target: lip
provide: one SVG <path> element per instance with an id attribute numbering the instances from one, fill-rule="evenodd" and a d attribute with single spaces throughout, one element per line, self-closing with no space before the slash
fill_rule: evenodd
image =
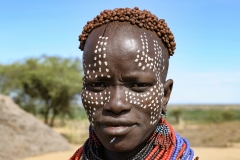
<path id="1" fill-rule="evenodd" d="M 131 131 L 136 127 L 136 124 L 128 125 L 107 125 L 101 124 L 101 128 L 103 129 L 103 132 L 110 136 L 122 136 L 127 134 Z"/>
<path id="2" fill-rule="evenodd" d="M 103 133 L 109 136 L 123 136 L 127 134 L 133 130 L 137 125 L 137 123 L 128 119 L 127 121 L 124 117 L 124 119 L 114 119 L 111 118 L 107 119 L 103 119 L 97 122 L 99 125 Z"/>

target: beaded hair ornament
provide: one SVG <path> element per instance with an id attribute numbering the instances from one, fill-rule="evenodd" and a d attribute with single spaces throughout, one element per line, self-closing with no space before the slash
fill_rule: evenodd
<path id="1" fill-rule="evenodd" d="M 162 41 L 168 49 L 170 57 L 174 54 L 174 50 L 176 49 L 176 44 L 174 40 L 174 36 L 167 25 L 167 24 L 164 19 L 159 19 L 154 15 L 150 12 L 146 10 L 141 10 L 140 11 L 138 7 L 136 7 L 132 9 L 128 8 L 117 8 L 113 10 L 105 10 L 95 17 L 92 21 L 88 21 L 87 23 L 83 28 L 82 34 L 79 37 L 80 44 L 79 49 L 84 50 L 84 46 L 87 39 L 92 30 L 100 26 L 112 21 L 129 22 L 133 25 L 137 25 L 138 27 L 147 29 L 157 33 L 158 36 Z"/>

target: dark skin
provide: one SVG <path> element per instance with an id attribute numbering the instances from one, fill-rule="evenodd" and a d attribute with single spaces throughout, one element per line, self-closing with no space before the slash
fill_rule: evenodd
<path id="1" fill-rule="evenodd" d="M 86 42 L 83 56 L 85 77 L 84 78 L 84 86 L 82 92 L 82 101 L 94 130 L 104 147 L 103 158 L 107 160 L 113 159 L 118 160 L 126 159 L 131 157 L 137 153 L 144 147 L 146 142 L 155 130 L 162 113 L 166 111 L 166 107 L 171 93 L 173 83 L 172 79 L 165 81 L 167 72 L 169 55 L 166 48 L 154 32 L 132 25 L 127 22 L 113 22 L 108 25 L 104 25 L 94 30 L 89 36 Z M 113 137 L 117 138 L 110 144 Z"/>

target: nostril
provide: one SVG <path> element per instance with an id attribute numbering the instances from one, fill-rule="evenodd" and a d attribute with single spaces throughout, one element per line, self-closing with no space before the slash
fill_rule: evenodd
<path id="1" fill-rule="evenodd" d="M 131 105 L 126 99 L 125 93 L 124 86 L 115 86 L 111 88 L 111 90 L 108 102 L 104 104 L 104 110 L 109 111 L 115 115 L 122 114 L 129 112 L 130 109 L 131 111 Z"/>

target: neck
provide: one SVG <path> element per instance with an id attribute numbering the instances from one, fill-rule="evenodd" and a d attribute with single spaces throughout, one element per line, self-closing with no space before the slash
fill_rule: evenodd
<path id="1" fill-rule="evenodd" d="M 135 148 L 134 149 L 134 150 L 126 152 L 117 152 L 111 151 L 105 148 L 103 148 L 103 159 L 106 160 L 113 160 L 111 159 L 118 160 L 128 159 L 130 158 L 137 154 L 146 144 L 144 143 L 140 145 Z"/>

